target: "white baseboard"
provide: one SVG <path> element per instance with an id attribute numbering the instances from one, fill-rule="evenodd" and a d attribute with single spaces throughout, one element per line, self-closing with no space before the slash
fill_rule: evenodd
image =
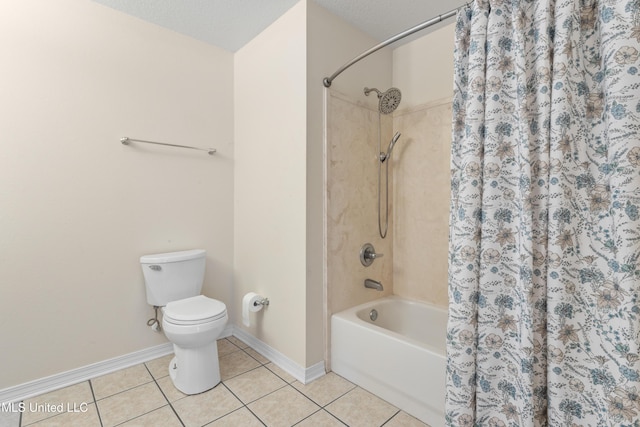
<path id="1" fill-rule="evenodd" d="M 163 344 L 68 371 L 0 390 L 0 404 L 16 402 L 61 388 L 75 384 L 169 354 L 173 352 L 173 345 L 169 342 Z M 324 362 L 320 362 L 308 368 L 303 368 L 283 354 L 234 325 L 228 324 L 219 338 L 223 338 L 234 335 L 299 381 L 305 384 L 325 374 Z"/>
<path id="2" fill-rule="evenodd" d="M 167 343 L 152 347 L 68 371 L 0 390 L 0 403 L 7 403 L 16 402 L 74 384 L 84 381 L 144 362 L 160 357 L 164 356 L 173 352 L 173 347 L 171 343 Z"/>
<path id="3" fill-rule="evenodd" d="M 233 335 L 234 327 L 235 329 L 234 325 L 230 324 L 227 324 L 224 329 L 219 338 L 219 339 L 224 338 L 226 338 Z"/>
<path id="4" fill-rule="evenodd" d="M 306 384 L 326 374 L 325 369 L 324 362 L 319 362 L 307 368 L 301 366 L 283 354 L 248 333 L 241 328 L 235 327 L 233 333 L 236 337 L 247 344 L 252 348 L 291 375 L 300 382 Z"/>

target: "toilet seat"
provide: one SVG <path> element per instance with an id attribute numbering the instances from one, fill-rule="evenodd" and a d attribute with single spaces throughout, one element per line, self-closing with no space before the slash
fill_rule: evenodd
<path id="1" fill-rule="evenodd" d="M 226 318 L 226 306 L 223 302 L 200 295 L 180 300 L 170 302 L 163 308 L 164 318 L 167 322 L 178 325 L 190 325 L 201 324 L 215 321 L 219 319 Z"/>

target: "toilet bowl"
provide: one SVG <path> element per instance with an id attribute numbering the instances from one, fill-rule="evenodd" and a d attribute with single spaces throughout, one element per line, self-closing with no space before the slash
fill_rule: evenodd
<path id="1" fill-rule="evenodd" d="M 163 310 L 163 319 L 162 324 L 165 335 L 173 344 L 175 357 L 171 361 L 169 365 L 169 374 L 176 388 L 186 394 L 196 394 L 211 389 L 220 382 L 220 374 L 217 347 L 217 340 L 228 321 L 228 317 L 225 305 L 219 301 L 201 295 L 169 303 Z"/>
<path id="2" fill-rule="evenodd" d="M 162 307 L 163 318 L 162 327 L 166 337 L 173 345 L 175 355 L 169 365 L 169 375 L 176 388 L 186 394 L 197 394 L 215 387 L 220 381 L 220 374 L 217 347 L 217 341 L 224 329 L 228 320 L 226 305 L 222 302 L 199 294 L 204 276 L 204 249 L 143 256 L 140 260 L 144 273 L 148 302 L 156 307 Z"/>

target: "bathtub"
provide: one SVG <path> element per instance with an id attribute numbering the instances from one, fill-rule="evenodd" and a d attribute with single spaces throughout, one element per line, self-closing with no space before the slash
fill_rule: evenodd
<path id="1" fill-rule="evenodd" d="M 392 296 L 358 306 L 332 315 L 331 320 L 331 368 L 334 372 L 374 394 L 433 427 L 444 426 L 445 372 L 446 367 L 445 352 L 447 311 L 431 305 Z M 377 312 L 377 319 L 372 321 L 369 314 L 374 308 Z"/>

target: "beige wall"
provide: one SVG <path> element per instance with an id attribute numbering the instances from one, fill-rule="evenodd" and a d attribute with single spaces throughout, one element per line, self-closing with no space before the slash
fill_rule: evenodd
<path id="1" fill-rule="evenodd" d="M 302 367 L 306 366 L 305 344 L 306 340 L 306 182 L 306 125 L 307 86 L 306 75 L 306 2 L 300 2 L 235 54 L 235 142 L 234 263 L 235 267 L 234 290 L 234 307 L 240 308 L 243 295 L 253 290 L 270 299 L 270 306 L 252 318 L 257 319 L 248 330 L 250 334 L 287 356 Z M 236 325 L 245 329 L 240 321 L 236 318 Z"/>
<path id="2" fill-rule="evenodd" d="M 399 110 L 404 110 L 425 104 L 429 102 L 446 98 L 451 98 L 453 94 L 453 60 L 455 23 L 453 19 L 447 25 L 427 34 L 422 37 L 411 42 L 400 46 L 393 50 L 393 84 L 402 90 L 402 102 Z"/>
<path id="3" fill-rule="evenodd" d="M 86 0 L 22 0 L 0 4 L 0 48 L 3 60 L 0 76 L 0 323 L 3 333 L 0 363 L 5 368 L 0 376 L 1 389 L 167 342 L 145 325 L 153 310 L 146 302 L 144 283 L 138 261 L 142 254 L 199 247 L 208 250 L 205 294 L 231 303 L 233 198 L 232 172 L 233 108 L 233 55 Z M 201 152 L 131 144 L 128 148 L 118 142 L 121 136 L 218 148 L 215 158 Z"/>
<path id="4" fill-rule="evenodd" d="M 308 23 L 309 27 L 308 36 L 308 64 L 309 90 L 321 94 L 324 88 L 322 82 L 323 78 L 331 75 L 343 65 L 379 42 L 345 21 L 319 6 L 313 1 L 308 1 L 309 7 Z M 374 108 L 377 104 L 378 99 L 374 96 L 365 97 L 363 92 L 365 87 L 387 88 L 391 83 L 392 75 L 392 50 L 388 48 L 383 48 L 347 69 L 332 82 L 331 89 Z M 318 110 L 318 104 L 314 101 L 309 108 Z"/>
<path id="5" fill-rule="evenodd" d="M 375 104 L 377 100 L 371 99 L 364 100 L 363 86 L 387 86 L 391 80 L 391 49 L 384 49 L 341 74 L 334 82 L 330 90 L 325 89 L 322 83 L 323 78 L 329 76 L 349 60 L 376 43 L 373 39 L 319 6 L 313 1 L 308 1 L 307 29 L 307 92 L 308 96 L 307 111 L 307 182 L 308 186 L 307 203 L 307 267 L 308 271 L 307 292 L 308 319 L 313 318 L 314 322 L 309 322 L 308 339 L 309 354 L 322 356 L 329 339 L 329 329 L 328 322 L 332 309 L 330 301 L 334 281 L 329 276 L 336 277 L 340 268 L 333 262 L 339 255 L 327 251 L 323 239 L 336 237 L 330 221 L 326 216 L 329 208 L 328 187 L 337 184 L 329 178 L 325 183 L 325 170 L 329 165 L 324 156 L 328 154 L 330 137 L 325 130 L 325 108 L 329 108 L 329 94 L 338 90 L 364 102 Z M 345 277 L 338 286 L 344 291 L 357 293 L 364 289 L 359 281 L 352 281 Z M 352 141 L 345 141 L 342 149 L 347 149 Z M 314 337 L 322 336 L 324 330 L 326 335 L 324 341 Z M 324 137 L 328 138 L 326 147 Z M 328 118 L 328 124 L 334 120 Z"/>
<path id="6" fill-rule="evenodd" d="M 453 56 L 454 22 L 446 26 L 393 50 L 393 83 L 403 92 L 402 105 L 394 116 L 394 130 L 403 134 L 394 151 L 394 233 L 393 248 L 394 256 L 393 277 L 395 294 L 447 307 L 448 259 L 448 233 L 450 177 L 451 105 L 453 89 Z"/>
<path id="7" fill-rule="evenodd" d="M 323 360 L 324 346 L 323 334 L 324 236 L 324 89 L 322 79 L 352 57 L 369 47 L 374 41 L 311 1 L 303 0 L 235 54 L 235 229 L 234 262 L 235 268 L 234 305 L 239 309 L 243 295 L 250 291 L 256 291 L 270 298 L 270 306 L 254 317 L 256 321 L 247 331 L 303 367 L 309 367 Z M 390 51 L 384 51 L 380 58 L 373 60 L 364 75 L 374 85 L 391 78 Z M 361 93 L 364 86 L 362 78 L 354 79 L 355 74 L 347 75 L 338 85 L 348 92 Z M 235 324 L 243 329 L 240 320 L 236 317 Z"/>

